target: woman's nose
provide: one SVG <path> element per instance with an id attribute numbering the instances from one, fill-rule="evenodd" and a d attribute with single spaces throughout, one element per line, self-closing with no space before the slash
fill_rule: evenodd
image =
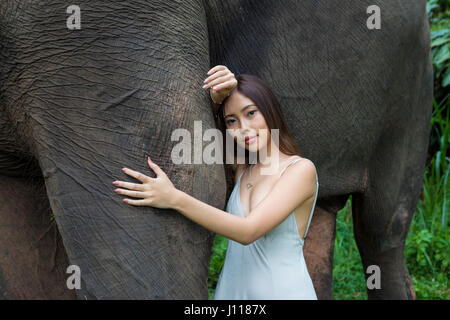
<path id="1" fill-rule="evenodd" d="M 256 132 L 251 126 L 242 124 L 240 130 L 240 132 L 242 136 L 247 135 L 251 135 L 255 133 Z"/>
<path id="2" fill-rule="evenodd" d="M 246 124 L 245 123 L 241 123 L 240 129 L 241 133 L 248 133 L 250 131 L 250 127 Z"/>
<path id="3" fill-rule="evenodd" d="M 250 125 L 246 119 L 242 119 L 241 122 L 240 127 L 241 131 L 247 130 L 245 131 L 247 131 L 251 129 Z"/>

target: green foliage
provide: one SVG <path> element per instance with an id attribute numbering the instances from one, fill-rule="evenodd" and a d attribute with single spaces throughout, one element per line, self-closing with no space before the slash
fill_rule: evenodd
<path id="1" fill-rule="evenodd" d="M 435 75 L 435 91 L 439 91 L 450 84 L 450 67 L 449 69 L 450 61 L 450 9 L 448 6 L 447 1 L 437 0 L 429 0 L 427 4 L 427 11 L 430 23 L 431 38 L 432 58 Z"/>
<path id="2" fill-rule="evenodd" d="M 209 299 L 212 300 L 214 295 L 215 290 L 224 262 L 228 243 L 228 239 L 218 234 L 215 235 L 212 251 L 212 255 L 210 260 L 209 271 L 208 287 Z"/>
<path id="3" fill-rule="evenodd" d="M 350 196 L 344 208 L 337 213 L 336 226 L 336 234 L 333 264 L 333 299 L 338 300 L 367 300 L 366 284 L 364 276 L 364 272 L 360 257 L 353 234 L 352 211 L 352 197 Z"/>
<path id="4" fill-rule="evenodd" d="M 405 247 L 405 259 L 415 287 L 417 299 L 448 299 L 450 295 L 448 290 L 449 284 L 448 278 L 450 257 L 449 245 L 450 241 L 447 216 L 449 199 L 448 178 L 450 170 L 450 158 L 446 156 L 450 137 L 450 131 L 448 123 L 450 106 L 448 100 L 444 99 L 439 106 L 434 99 L 434 109 L 432 123 L 439 146 L 439 151 L 436 152 L 427 166 L 424 175 L 423 191 L 411 224 Z"/>
<path id="5" fill-rule="evenodd" d="M 448 285 L 445 287 L 442 286 L 447 282 L 445 274 L 440 274 L 438 278 L 418 277 L 413 276 L 412 278 L 414 287 L 416 294 L 416 299 L 427 300 L 441 300 L 443 299 L 448 300 L 450 295 L 449 296 L 450 290 L 448 289 Z"/>

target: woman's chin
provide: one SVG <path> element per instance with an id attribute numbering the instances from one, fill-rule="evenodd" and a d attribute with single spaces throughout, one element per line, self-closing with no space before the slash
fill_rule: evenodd
<path id="1" fill-rule="evenodd" d="M 264 146 L 260 146 L 260 141 L 257 140 L 250 143 L 246 143 L 243 141 L 241 141 L 237 142 L 240 147 L 250 152 L 255 153 L 259 152 Z"/>
<path id="2" fill-rule="evenodd" d="M 259 146 L 257 142 L 253 142 L 255 143 L 247 144 L 246 143 L 245 149 L 249 151 L 250 152 L 255 153 L 259 152 L 262 148 L 263 147 Z"/>
<path id="3" fill-rule="evenodd" d="M 250 144 L 252 145 L 247 145 L 246 148 L 249 152 L 256 153 L 260 150 L 259 149 L 257 145 L 258 144 Z"/>

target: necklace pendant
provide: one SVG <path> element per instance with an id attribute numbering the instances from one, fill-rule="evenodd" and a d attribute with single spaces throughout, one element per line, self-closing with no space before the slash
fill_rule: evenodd
<path id="1" fill-rule="evenodd" d="M 247 183 L 247 189 L 251 189 L 249 188 L 253 187 L 253 184 L 249 183 Z"/>

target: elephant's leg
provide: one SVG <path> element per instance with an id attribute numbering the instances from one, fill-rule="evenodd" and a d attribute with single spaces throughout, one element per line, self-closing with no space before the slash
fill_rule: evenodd
<path id="1" fill-rule="evenodd" d="M 315 288 L 316 293 L 319 300 L 332 300 L 333 296 L 332 283 L 334 248 L 336 233 L 336 213 L 344 207 L 349 195 L 341 195 L 339 196 L 333 196 L 318 200 L 309 229 L 304 249 L 304 255 L 308 270 Z"/>
<path id="2" fill-rule="evenodd" d="M 17 2 L 19 8 L 8 6 L 0 13 L 3 37 L 14 47 L 4 49 L 10 52 L 5 63 L 0 63 L 0 75 L 5 75 L 5 85 L 1 85 L 0 98 L 20 139 L 28 143 L 31 154 L 38 160 L 44 179 L 47 193 L 70 263 L 80 268 L 81 289 L 76 291 L 78 299 L 208 299 L 207 279 L 213 234 L 175 211 L 129 205 L 121 201 L 124 197 L 115 193 L 114 180 L 140 183 L 122 171 L 121 167 L 128 167 L 147 175 L 155 175 L 146 163 L 148 155 L 164 170 L 177 188 L 210 205 L 223 208 L 225 199 L 223 165 L 176 163 L 171 153 L 176 144 L 171 138 L 176 129 L 184 129 L 193 134 L 195 121 L 201 121 L 202 132 L 214 126 L 208 94 L 201 86 L 210 65 L 206 20 L 203 0 L 176 2 L 158 1 L 110 2 L 91 0 L 82 9 L 82 30 L 68 31 L 64 20 L 65 8 L 62 1 L 53 1 L 45 4 Z M 9 18 L 20 11 L 21 23 Z M 36 39 L 40 39 L 39 50 L 35 50 Z M 202 155 L 195 147 L 193 156 Z"/>
<path id="3" fill-rule="evenodd" d="M 305 242 L 304 251 L 304 255 L 308 270 L 315 288 L 316 294 L 319 300 L 330 300 L 333 298 L 332 291 L 332 280 L 333 260 L 335 236 L 336 214 L 335 212 L 330 212 L 316 205 Z"/>
<path id="4" fill-rule="evenodd" d="M 368 289 L 368 299 L 415 299 L 414 289 L 404 260 L 404 245 L 410 224 L 421 190 L 428 143 L 428 134 L 409 135 L 408 130 L 396 128 L 392 130 L 386 130 L 385 135 L 381 139 L 369 168 L 369 176 L 367 188 L 365 193 L 354 195 L 353 212 L 355 239 L 361 255 L 364 271 L 371 265 L 377 265 L 380 269 L 380 289 Z M 419 131 L 429 129 L 425 126 L 413 126 Z M 366 279 L 374 273 L 372 271 L 365 274 Z M 423 123 L 427 123 L 430 119 L 423 119 Z M 403 130 L 403 134 L 399 133 Z"/>
<path id="5" fill-rule="evenodd" d="M 42 179 L 36 184 L 19 177 L 12 177 L 0 175 L 0 299 L 76 299 L 76 293 L 66 287 L 66 269 L 69 263 L 55 221 L 50 220 L 51 212 Z"/>

